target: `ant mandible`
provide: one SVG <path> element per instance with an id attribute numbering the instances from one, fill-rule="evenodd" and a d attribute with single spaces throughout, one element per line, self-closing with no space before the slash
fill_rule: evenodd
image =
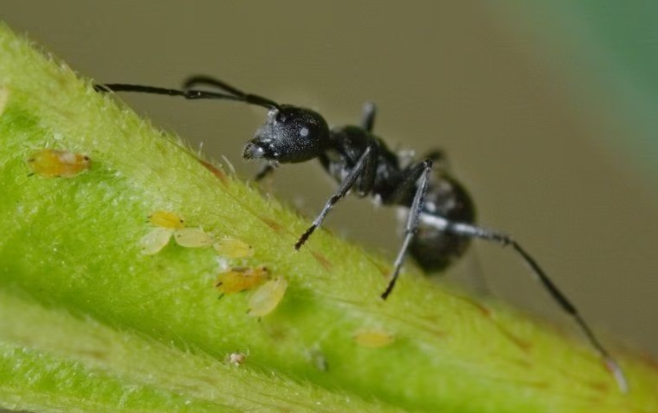
<path id="1" fill-rule="evenodd" d="M 281 163 L 301 163 L 317 158 L 328 174 L 336 180 L 339 186 L 310 226 L 300 237 L 294 247 L 298 251 L 317 228 L 337 202 L 353 190 L 360 197 L 371 196 L 384 205 L 407 208 L 404 226 L 404 239 L 395 261 L 389 282 L 381 297 L 386 300 L 394 288 L 407 252 L 413 257 L 424 270 L 432 272 L 443 270 L 464 254 L 473 238 L 480 239 L 513 249 L 530 268 L 557 305 L 571 316 L 612 373 L 622 391 L 627 392 L 627 382 L 619 365 L 601 343 L 570 300 L 566 297 L 532 256 L 516 241 L 505 233 L 475 225 L 475 211 L 473 202 L 463 186 L 441 165 L 433 169 L 433 162 L 444 160 L 441 151 L 432 151 L 420 161 L 408 165 L 387 147 L 383 140 L 373 134 L 376 109 L 373 103 L 365 103 L 360 126 L 343 126 L 330 129 L 324 118 L 317 111 L 292 105 L 282 104 L 258 95 L 247 93 L 220 80 L 206 76 L 193 76 L 185 82 L 182 90 L 131 84 L 104 84 L 95 86 L 96 91 L 132 92 L 176 96 L 191 100 L 204 99 L 232 100 L 269 109 L 266 121 L 244 148 L 243 157 L 248 160 L 255 159 L 267 161 L 256 177 L 257 181 L 271 173 Z M 213 87 L 222 92 L 195 89 L 200 86 Z"/>

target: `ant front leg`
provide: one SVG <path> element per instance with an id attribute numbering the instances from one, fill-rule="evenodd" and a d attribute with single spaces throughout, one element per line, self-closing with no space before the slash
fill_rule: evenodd
<path id="1" fill-rule="evenodd" d="M 267 163 L 263 165 L 259 171 L 256 174 L 254 178 L 254 179 L 257 183 L 266 177 L 272 174 L 278 166 L 278 164 L 273 162 L 267 162 Z"/>
<path id="2" fill-rule="evenodd" d="M 405 257 L 410 244 L 417 230 L 421 212 L 424 206 L 425 196 L 428 186 L 429 177 L 432 171 L 432 159 L 426 159 L 426 160 L 410 168 L 406 172 L 406 176 L 387 203 L 396 204 L 406 196 L 410 191 L 415 189 L 415 194 L 410 209 L 405 227 L 405 238 L 394 263 L 394 268 L 388 286 L 380 297 L 385 300 L 390 295 L 396 283 Z"/>
<path id="3" fill-rule="evenodd" d="M 302 235 L 295 244 L 295 249 L 299 250 L 312 234 L 322 223 L 324 219 L 333 206 L 348 193 L 364 170 L 367 165 L 372 166 L 376 166 L 370 159 L 377 156 L 372 144 L 368 146 L 360 157 L 356 164 L 341 183 L 339 188 L 334 195 L 331 196 L 320 213 L 316 218 L 313 223 Z M 367 175 L 371 175 L 370 171 Z"/>

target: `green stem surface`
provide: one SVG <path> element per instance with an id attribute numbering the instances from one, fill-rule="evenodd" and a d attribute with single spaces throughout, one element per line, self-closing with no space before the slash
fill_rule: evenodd
<path id="1" fill-rule="evenodd" d="M 553 329 L 491 303 L 488 307 L 412 272 L 404 273 L 394 294 L 385 303 L 380 299 L 391 264 L 319 230 L 298 254 L 292 246 L 309 222 L 207 163 L 178 140 L 155 129 L 110 95 L 98 94 L 65 65 L 42 54 L 0 24 L 0 100 L 0 392 L 0 407 L 38 412 L 63 411 L 134 412 L 210 411 L 307 412 L 657 412 L 658 370 L 649 361 L 613 348 L 629 379 L 630 394 L 622 395 L 610 373 L 582 337 L 570 338 Z M 217 238 L 231 236 L 254 246 L 254 258 L 237 260 L 219 257 L 213 248 L 183 248 L 172 242 L 155 256 L 142 255 L 138 241 L 153 228 L 146 217 L 160 209 L 183 215 L 187 227 L 199 227 Z M 290 285 L 278 309 L 260 319 L 247 315 L 250 292 L 225 295 L 221 300 L 214 284 L 222 264 L 248 266 L 266 265 L 274 276 L 284 276 Z M 26 159 L 45 147 L 89 155 L 92 169 L 72 178 L 46 178 L 30 174 Z M 394 336 L 394 342 L 374 348 L 354 339 L 361 331 L 379 331 Z M 225 361 L 232 352 L 247 355 L 243 365 L 234 365 Z"/>

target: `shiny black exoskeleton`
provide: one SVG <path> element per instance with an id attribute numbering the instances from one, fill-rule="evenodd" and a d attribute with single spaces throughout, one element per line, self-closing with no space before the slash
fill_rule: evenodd
<path id="1" fill-rule="evenodd" d="M 393 290 L 407 252 L 427 271 L 441 271 L 465 253 L 472 238 L 478 238 L 512 248 L 527 264 L 556 303 L 573 318 L 593 346 L 598 351 L 623 391 L 628 388 L 622 371 L 597 338 L 573 305 L 551 280 L 530 254 L 507 234 L 475 225 L 475 212 L 472 200 L 462 185 L 451 176 L 442 164 L 443 156 L 437 150 L 417 161 L 407 162 L 388 148 L 383 140 L 372 134 L 376 112 L 374 104 L 365 104 L 361 125 L 330 128 L 324 118 L 316 111 L 291 105 L 280 104 L 261 96 L 246 93 L 220 80 L 205 76 L 196 76 L 189 79 L 181 90 L 129 84 L 113 84 L 97 85 L 95 90 L 137 92 L 177 96 L 189 99 L 215 99 L 236 101 L 267 108 L 269 112 L 266 121 L 246 145 L 243 154 L 244 158 L 265 161 L 264 167 L 256 176 L 257 181 L 270 173 L 281 163 L 297 163 L 317 159 L 338 184 L 338 189 L 329 199 L 310 227 L 301 235 L 295 245 L 297 251 L 305 243 L 337 202 L 351 191 L 362 197 L 373 197 L 384 205 L 401 207 L 403 211 L 404 239 L 395 261 L 388 285 L 381 296 L 386 299 Z M 221 92 L 196 89 L 200 86 L 216 88 Z M 433 168 L 435 162 L 440 164 Z"/>

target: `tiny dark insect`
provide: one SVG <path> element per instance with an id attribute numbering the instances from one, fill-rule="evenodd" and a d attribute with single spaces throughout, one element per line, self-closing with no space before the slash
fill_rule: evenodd
<path id="1" fill-rule="evenodd" d="M 554 301 L 571 316 L 592 345 L 598 352 L 623 392 L 627 392 L 627 382 L 619 365 L 601 343 L 569 299 L 565 296 L 531 255 L 516 241 L 505 233 L 475 225 L 475 211 L 473 202 L 465 189 L 449 172 L 445 166 L 445 157 L 441 151 L 432 151 L 417 162 L 407 162 L 388 148 L 383 140 L 372 133 L 377 108 L 371 103 L 365 103 L 361 126 L 343 126 L 330 129 L 324 118 L 316 111 L 292 105 L 278 103 L 265 97 L 244 92 L 220 80 L 206 76 L 195 76 L 187 79 L 182 90 L 130 84 L 107 84 L 94 86 L 97 91 L 132 92 L 177 96 L 192 100 L 201 99 L 231 100 L 269 109 L 268 118 L 244 148 L 243 158 L 264 160 L 265 164 L 255 177 L 259 180 L 272 172 L 281 163 L 299 163 L 317 158 L 328 174 L 338 182 L 338 189 L 329 199 L 310 227 L 301 235 L 294 247 L 299 250 L 321 224 L 328 213 L 339 200 L 353 190 L 360 197 L 374 197 L 384 205 L 401 207 L 405 210 L 403 243 L 398 253 L 389 282 L 381 297 L 385 300 L 393 290 L 407 252 L 427 271 L 434 272 L 443 270 L 464 254 L 473 238 L 480 239 L 513 249 L 531 269 Z M 216 88 L 222 92 L 196 89 L 200 86 Z"/>

